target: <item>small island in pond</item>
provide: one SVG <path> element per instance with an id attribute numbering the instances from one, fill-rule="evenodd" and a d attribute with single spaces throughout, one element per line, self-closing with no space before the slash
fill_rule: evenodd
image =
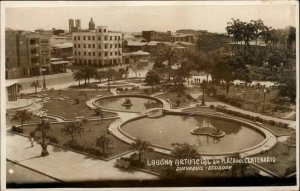
<path id="1" fill-rule="evenodd" d="M 196 135 L 207 135 L 213 137 L 219 138 L 225 136 L 225 132 L 221 131 L 218 129 L 211 127 L 199 127 L 191 131 L 191 134 Z"/>
<path id="2" fill-rule="evenodd" d="M 133 105 L 130 99 L 128 98 L 126 98 L 124 104 L 123 102 L 122 106 L 132 106 Z"/>

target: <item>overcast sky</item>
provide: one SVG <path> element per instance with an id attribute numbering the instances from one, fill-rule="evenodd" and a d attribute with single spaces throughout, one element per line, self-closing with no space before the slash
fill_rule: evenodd
<path id="1" fill-rule="evenodd" d="M 103 25 L 108 26 L 110 30 L 120 30 L 126 32 L 136 32 L 144 30 L 152 30 L 165 31 L 170 30 L 173 32 L 179 29 L 186 29 L 207 30 L 211 32 L 225 32 L 226 24 L 233 18 L 245 21 L 255 20 L 261 18 L 265 24 L 274 28 L 284 28 L 289 25 L 296 26 L 295 19 L 296 5 L 249 5 L 245 6 L 237 5 L 194 5 L 190 6 L 182 5 L 180 6 L 113 6 L 73 7 L 57 7 L 5 8 L 5 26 L 14 29 L 34 30 L 38 28 L 50 29 L 55 28 L 68 30 L 68 19 L 72 18 L 81 20 L 81 28 L 87 28 L 91 17 L 93 18 L 97 26 Z"/>

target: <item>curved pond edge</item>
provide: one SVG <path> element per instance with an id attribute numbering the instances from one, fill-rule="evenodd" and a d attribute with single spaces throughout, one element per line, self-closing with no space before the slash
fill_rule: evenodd
<path id="1" fill-rule="evenodd" d="M 232 121 L 236 123 L 242 124 L 242 125 L 252 129 L 264 136 L 265 138 L 264 140 L 256 145 L 237 151 L 232 152 L 216 153 L 198 153 L 204 156 L 226 156 L 230 155 L 237 154 L 237 153 L 244 157 L 254 155 L 263 152 L 272 148 L 277 142 L 275 135 L 274 135 L 269 131 L 262 127 L 256 125 L 256 124 L 240 119 L 239 119 L 232 117 L 223 116 L 219 116 L 212 114 L 203 114 L 197 113 L 197 114 L 185 112 L 177 112 L 161 109 L 164 110 L 165 114 L 181 115 L 196 116 L 201 116 L 214 118 L 224 120 Z M 113 125 L 117 125 L 117 129 L 120 134 L 116 133 L 115 135 L 113 131 L 113 133 L 117 138 L 121 139 L 121 140 L 130 144 L 138 139 L 128 134 L 123 130 L 122 131 L 122 126 L 132 121 L 147 117 L 146 113 L 145 115 L 135 117 L 125 121 L 119 121 L 115 124 Z M 172 149 L 170 147 L 166 147 L 159 145 L 155 144 L 151 144 L 154 148 L 158 148 L 157 152 L 161 152 L 165 154 L 167 153 L 171 153 Z"/>
<path id="2" fill-rule="evenodd" d="M 97 101 L 111 98 L 122 97 L 134 97 L 143 98 L 147 99 L 154 100 L 161 104 L 162 107 L 160 108 L 154 108 L 157 109 L 163 109 L 164 105 L 164 103 L 159 99 L 154 97 L 142 95 L 128 94 L 121 94 L 123 95 L 118 95 L 106 96 L 94 99 L 93 100 L 92 105 L 93 103 L 93 107 L 94 106 L 107 111 L 120 112 L 136 113 L 140 113 L 143 111 L 130 111 L 122 110 L 118 110 L 102 107 L 95 103 L 97 102 Z"/>

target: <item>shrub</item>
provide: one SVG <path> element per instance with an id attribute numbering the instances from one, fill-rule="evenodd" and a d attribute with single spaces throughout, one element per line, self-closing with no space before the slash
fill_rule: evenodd
<path id="1" fill-rule="evenodd" d="M 31 130 L 29 134 L 30 136 L 31 137 L 35 137 L 35 131 L 33 130 L 32 131 Z"/>
<path id="2" fill-rule="evenodd" d="M 22 129 L 24 128 L 13 126 L 12 127 L 12 131 L 19 133 L 23 133 L 24 130 Z"/>
<path id="3" fill-rule="evenodd" d="M 49 138 L 49 142 L 53 143 L 58 144 L 59 142 L 57 138 L 58 137 L 50 136 Z"/>
<path id="4" fill-rule="evenodd" d="M 123 91 L 124 89 L 120 87 L 116 88 L 117 91 Z"/>
<path id="5" fill-rule="evenodd" d="M 177 107 L 180 105 L 181 102 L 178 98 L 176 101 Z"/>
<path id="6" fill-rule="evenodd" d="M 97 149 L 92 147 L 87 147 L 85 150 L 85 152 L 96 156 L 102 156 L 102 152 L 101 154 L 100 150 Z"/>
<path id="7" fill-rule="evenodd" d="M 194 98 L 189 94 L 187 94 L 186 97 L 188 100 L 192 100 Z"/>
<path id="8" fill-rule="evenodd" d="M 214 109 L 215 109 L 215 106 L 213 105 L 209 105 L 209 108 Z"/>

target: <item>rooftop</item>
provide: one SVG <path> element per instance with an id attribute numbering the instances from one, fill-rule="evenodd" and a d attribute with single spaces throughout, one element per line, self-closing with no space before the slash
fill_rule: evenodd
<path id="1" fill-rule="evenodd" d="M 67 43 L 64 43 L 52 45 L 52 47 L 56 49 L 71 48 L 73 47 L 73 43 L 69 42 L 65 42 Z"/>

